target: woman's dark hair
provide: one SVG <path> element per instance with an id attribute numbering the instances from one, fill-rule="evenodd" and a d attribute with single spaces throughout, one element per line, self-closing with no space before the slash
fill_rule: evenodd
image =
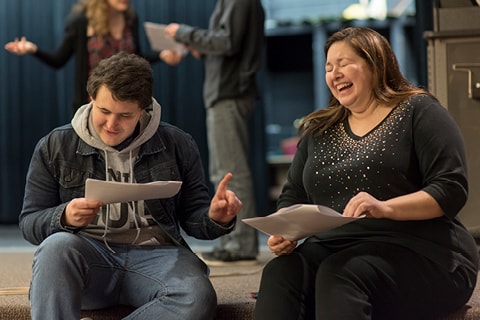
<path id="1" fill-rule="evenodd" d="M 99 88 L 103 85 L 107 87 L 111 92 L 114 99 L 120 101 L 127 101 L 138 102 L 140 109 L 146 109 L 152 103 L 153 83 L 153 74 L 151 66 L 149 62 L 138 55 L 121 52 L 101 61 L 93 71 L 88 80 L 87 85 L 87 91 L 90 96 L 95 99 Z"/>
<path id="2" fill-rule="evenodd" d="M 429 94 L 426 90 L 415 86 L 411 84 L 405 79 L 400 70 L 397 60 L 390 44 L 386 38 L 377 32 L 369 28 L 363 27 L 348 27 L 337 32 L 330 36 L 325 45 L 325 54 L 326 56 L 332 44 L 339 42 L 344 42 L 350 46 L 356 54 L 366 62 L 372 73 L 372 78 L 373 98 L 382 104 L 395 105 L 409 97 L 416 94 Z M 341 104 L 331 93 L 328 106 L 324 109 L 320 109 L 311 113 L 304 118 L 299 128 L 302 137 L 311 133 L 318 135 L 322 133 L 331 126 L 347 118 L 350 111 Z"/>

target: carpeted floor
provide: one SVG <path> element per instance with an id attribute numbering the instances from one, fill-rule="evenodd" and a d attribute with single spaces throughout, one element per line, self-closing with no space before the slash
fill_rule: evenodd
<path id="1" fill-rule="evenodd" d="M 231 320 L 238 319 L 243 320 L 252 319 L 255 301 L 249 293 L 257 291 L 263 266 L 273 255 L 268 252 L 262 252 L 259 258 L 259 264 L 255 266 L 229 267 L 211 267 L 211 279 L 218 296 L 218 305 L 216 319 L 226 319 Z M 30 320 L 29 304 L 27 296 L 29 283 L 31 275 L 31 267 L 33 252 L 9 252 L 0 254 L 0 320 Z M 96 320 L 107 320 L 120 319 L 128 314 L 132 310 L 128 308 L 116 308 L 107 310 L 91 311 L 85 311 L 82 316 L 89 316 Z"/>
<path id="2" fill-rule="evenodd" d="M 211 279 L 217 293 L 218 301 L 216 320 L 252 320 L 255 301 L 249 293 L 257 291 L 263 266 L 274 256 L 268 252 L 262 252 L 259 259 L 259 265 L 246 267 L 211 267 Z M 27 294 L 31 273 L 31 267 L 33 252 L 1 252 L 0 257 L 0 320 L 30 320 L 29 305 Z M 480 277 L 478 284 L 472 297 L 466 306 L 448 316 L 437 320 L 480 320 Z M 133 310 L 124 306 L 111 309 L 93 311 L 85 311 L 82 316 L 89 316 L 96 320 L 119 320 Z"/>

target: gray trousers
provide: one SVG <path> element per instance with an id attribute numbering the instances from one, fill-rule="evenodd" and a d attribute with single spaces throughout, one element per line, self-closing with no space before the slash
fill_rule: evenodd
<path id="1" fill-rule="evenodd" d="M 252 97 L 222 100 L 206 110 L 206 121 L 209 156 L 209 167 L 210 179 L 216 188 L 219 182 L 227 172 L 231 172 L 233 177 L 228 186 L 242 202 L 243 206 L 237 217 L 237 225 L 231 233 L 222 237 L 220 248 L 241 256 L 256 256 L 258 252 L 258 238 L 256 230 L 242 222 L 241 219 L 246 218 L 256 217 L 255 202 L 255 195 L 253 187 L 252 176 L 248 161 L 249 145 L 248 120 L 255 106 L 256 100 Z"/>

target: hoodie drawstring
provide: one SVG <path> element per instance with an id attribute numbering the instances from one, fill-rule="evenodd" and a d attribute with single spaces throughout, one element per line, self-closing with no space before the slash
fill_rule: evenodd
<path id="1" fill-rule="evenodd" d="M 132 206 L 133 214 L 133 219 L 135 224 L 136 230 L 136 236 L 132 243 L 133 244 L 135 244 L 138 239 L 140 235 L 140 228 L 138 224 L 137 217 L 137 206 L 136 206 L 134 201 L 131 202 Z M 131 149 L 129 153 L 130 171 L 130 183 L 134 183 L 133 178 L 133 164 L 132 155 L 132 151 Z"/>
<path id="2" fill-rule="evenodd" d="M 110 218 L 110 204 L 107 204 L 106 207 L 106 214 L 105 221 L 104 232 L 102 236 L 104 243 L 109 250 L 113 253 L 115 253 L 115 251 L 109 246 L 106 236 L 107 238 L 108 229 L 108 225 Z M 104 150 L 105 156 L 105 177 L 107 181 L 108 179 L 108 154 L 106 150 Z"/>
<path id="3" fill-rule="evenodd" d="M 110 218 L 110 204 L 106 204 L 106 210 L 105 221 L 104 232 L 102 236 L 104 243 L 109 250 L 113 253 L 115 252 L 108 243 L 107 239 L 108 229 L 108 225 Z M 132 243 L 135 244 L 138 239 L 140 235 L 140 227 L 137 220 L 137 207 L 134 200 L 131 203 L 133 214 L 133 219 L 136 229 L 136 236 Z M 133 176 L 134 175 L 133 170 L 132 150 L 129 151 L 129 157 L 130 183 L 134 183 Z M 108 180 L 108 154 L 106 150 L 104 150 L 105 154 L 105 176 Z M 130 210 L 128 210 L 128 211 L 130 215 Z"/>

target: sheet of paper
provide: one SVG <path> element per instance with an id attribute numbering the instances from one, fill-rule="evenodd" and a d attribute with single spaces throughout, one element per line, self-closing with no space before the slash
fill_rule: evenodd
<path id="1" fill-rule="evenodd" d="M 259 217 L 242 219 L 243 222 L 269 235 L 279 235 L 288 240 L 297 240 L 305 238 L 318 232 L 325 231 L 353 221 L 360 218 L 345 217 L 331 208 L 319 205 L 301 204 L 297 204 L 283 209 L 264 217 Z"/>
<path id="2" fill-rule="evenodd" d="M 172 50 L 177 52 L 181 54 L 186 54 L 186 49 L 184 45 L 177 42 L 165 33 L 165 29 L 166 25 L 162 24 L 155 23 L 149 22 L 144 22 L 144 27 L 149 41 L 152 49 L 157 51 L 166 50 Z"/>
<path id="3" fill-rule="evenodd" d="M 180 189 L 182 182 L 180 181 L 157 181 L 143 184 L 135 183 L 126 183 L 111 181 L 107 181 L 92 179 L 87 179 L 85 187 L 85 198 L 91 200 L 97 200 L 103 202 L 104 204 L 115 203 L 121 203 L 141 200 L 169 198 L 177 194 Z"/>

